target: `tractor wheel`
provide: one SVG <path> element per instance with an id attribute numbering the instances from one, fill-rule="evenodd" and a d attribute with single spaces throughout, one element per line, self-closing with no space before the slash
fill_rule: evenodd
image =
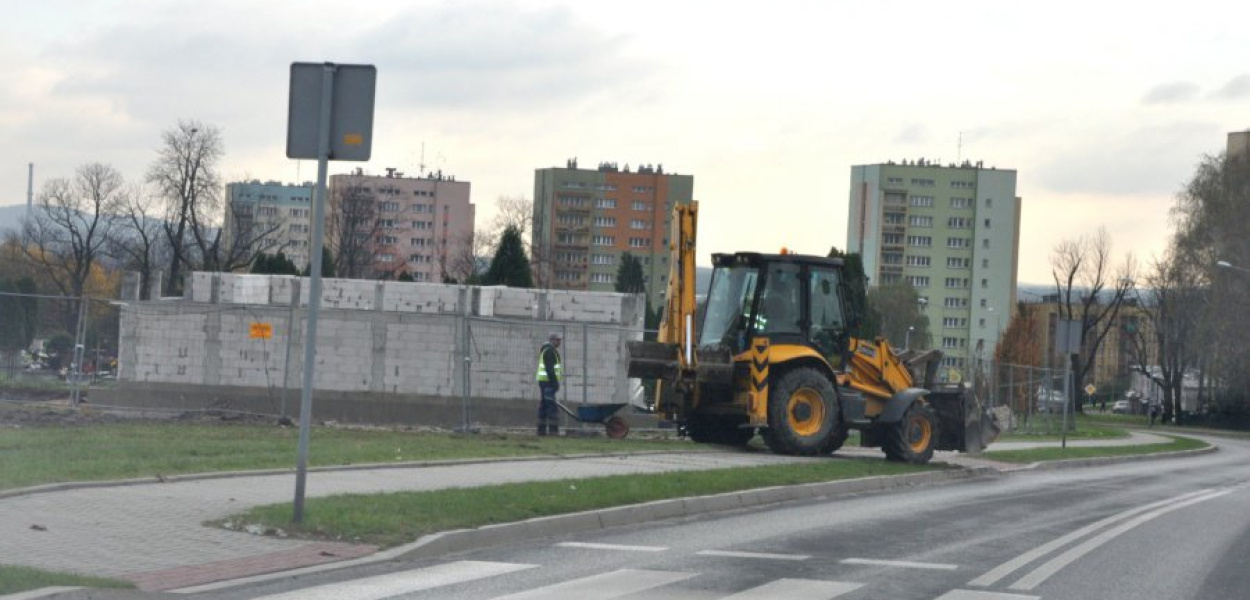
<path id="1" fill-rule="evenodd" d="M 837 424 L 821 453 L 828 454 L 834 453 L 844 445 L 849 436 L 849 430 L 844 424 Z"/>
<path id="2" fill-rule="evenodd" d="M 768 412 L 768 428 L 762 431 L 765 442 L 772 451 L 780 454 L 813 455 L 831 452 L 830 445 L 839 424 L 839 410 L 834 386 L 824 374 L 814 368 L 797 368 L 787 372 L 770 385 Z"/>
<path id="3" fill-rule="evenodd" d="M 605 428 L 607 437 L 614 439 L 620 439 L 626 437 L 630 429 L 628 423 L 621 417 L 617 416 L 613 416 L 605 422 Z"/>
<path id="4" fill-rule="evenodd" d="M 937 420 L 932 409 L 924 402 L 916 401 L 905 412 L 901 421 L 891 426 L 885 433 L 882 448 L 889 460 L 917 464 L 927 463 L 932 457 L 938 438 L 938 429 Z"/>

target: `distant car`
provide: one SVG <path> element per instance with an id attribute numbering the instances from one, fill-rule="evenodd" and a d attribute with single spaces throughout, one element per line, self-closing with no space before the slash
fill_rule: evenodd
<path id="1" fill-rule="evenodd" d="M 1130 403 L 1126 400 L 1119 400 L 1113 404 L 1111 412 L 1114 414 L 1128 414 L 1130 411 Z"/>

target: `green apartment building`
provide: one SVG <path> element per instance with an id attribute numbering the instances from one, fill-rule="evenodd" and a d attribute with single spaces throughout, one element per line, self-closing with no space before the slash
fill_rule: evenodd
<path id="1" fill-rule="evenodd" d="M 960 378 L 977 357 L 992 358 L 999 337 L 1008 324 L 1016 299 L 1021 203 L 1016 194 L 1016 172 L 966 162 L 944 166 L 923 160 L 852 167 L 849 200 L 848 251 L 861 254 L 870 285 L 906 283 L 917 289 L 932 332 L 932 346 L 944 351 L 942 377 L 949 380 Z"/>
<path id="2" fill-rule="evenodd" d="M 672 206 L 692 201 L 693 176 L 665 173 L 662 165 L 640 165 L 632 172 L 627 164 L 622 169 L 615 163 L 601 163 L 594 169 L 580 169 L 575 159 L 567 162 L 566 167 L 537 169 L 535 173 L 533 228 L 533 262 L 538 285 L 555 289 L 614 291 L 621 258 L 627 251 L 641 261 L 652 307 L 658 307 L 664 296 L 669 268 L 669 225 Z"/>

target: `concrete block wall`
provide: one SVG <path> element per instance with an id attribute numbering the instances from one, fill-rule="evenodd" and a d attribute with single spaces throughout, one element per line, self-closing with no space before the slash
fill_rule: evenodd
<path id="1" fill-rule="evenodd" d="M 560 395 L 569 402 L 626 403 L 637 383 L 626 378 L 626 340 L 641 338 L 643 297 L 623 294 L 327 279 L 323 283 L 314 385 L 316 389 L 345 393 L 364 392 L 434 398 L 478 398 L 532 402 L 538 398 L 534 380 L 538 351 L 550 331 L 563 331 L 566 380 Z M 309 279 L 286 276 L 193 273 L 187 277 L 187 298 L 133 303 L 122 311 L 121 381 L 228 387 L 299 389 Z M 249 335 L 255 322 L 269 324 L 273 336 L 262 341 Z M 298 309 L 290 309 L 291 293 L 296 285 L 301 286 Z M 284 374 L 289 350 L 291 371 Z"/>

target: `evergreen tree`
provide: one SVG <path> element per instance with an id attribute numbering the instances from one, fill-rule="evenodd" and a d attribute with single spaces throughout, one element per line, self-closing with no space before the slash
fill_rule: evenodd
<path id="1" fill-rule="evenodd" d="M 266 274 L 270 273 L 270 261 L 269 256 L 263 253 L 258 253 L 253 261 L 250 273 L 255 274 Z"/>
<path id="2" fill-rule="evenodd" d="M 529 260 L 525 253 L 520 232 L 516 227 L 510 226 L 503 233 L 498 247 L 483 281 L 483 285 L 503 285 L 508 287 L 533 288 L 533 282 Z"/>
<path id="3" fill-rule="evenodd" d="M 622 293 L 646 293 L 646 285 L 641 262 L 630 253 L 626 252 L 621 259 L 616 276 L 615 291 Z"/>
<path id="4" fill-rule="evenodd" d="M 270 260 L 270 274 L 299 275 L 299 269 L 291 259 L 286 256 L 284 252 L 279 251 L 276 256 Z"/>
<path id="5" fill-rule="evenodd" d="M 397 278 L 397 281 L 402 282 L 413 282 L 415 281 L 413 277 L 407 270 L 403 270 Z"/>
<path id="6" fill-rule="evenodd" d="M 336 275 L 333 257 L 328 247 L 323 246 L 322 251 L 322 277 L 329 278 L 335 277 Z M 298 274 L 304 276 L 311 276 L 311 260 L 310 265 Z"/>

